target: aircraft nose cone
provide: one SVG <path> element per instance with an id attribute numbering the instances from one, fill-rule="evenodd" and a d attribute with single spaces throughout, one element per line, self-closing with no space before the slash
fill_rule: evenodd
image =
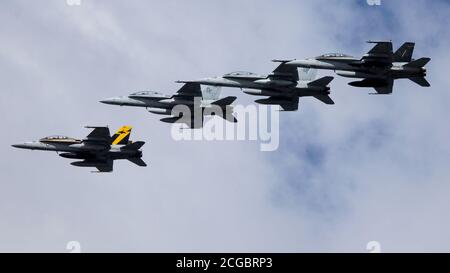
<path id="1" fill-rule="evenodd" d="M 117 104 L 117 98 L 113 97 L 115 98 L 110 98 L 102 100 L 100 100 L 101 103 L 108 104 Z"/>
<path id="2" fill-rule="evenodd" d="M 201 84 L 207 80 L 207 78 L 203 79 L 197 79 L 193 80 L 181 81 L 177 81 L 177 83 L 182 83 L 186 84 L 191 83 L 197 83 Z"/>
<path id="3" fill-rule="evenodd" d="M 15 144 L 10 146 L 13 146 L 11 147 L 18 148 L 25 148 L 26 145 L 22 144 Z"/>

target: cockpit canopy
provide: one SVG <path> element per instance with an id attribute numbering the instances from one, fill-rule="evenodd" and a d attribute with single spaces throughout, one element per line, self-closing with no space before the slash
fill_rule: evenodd
<path id="1" fill-rule="evenodd" d="M 150 91 L 141 91 L 133 93 L 132 92 L 131 96 L 152 96 L 150 97 L 159 96 L 164 96 L 164 94 L 158 92 Z"/>
<path id="2" fill-rule="evenodd" d="M 264 78 L 264 76 L 255 73 L 243 71 L 236 71 L 234 72 L 228 73 L 223 76 L 224 78 L 229 77 L 237 77 L 254 78 Z"/>
<path id="3" fill-rule="evenodd" d="M 40 142 L 65 142 L 76 143 L 80 142 L 80 140 L 73 138 L 65 136 L 55 135 L 51 136 L 45 137 L 41 139 L 40 138 Z"/>
<path id="4" fill-rule="evenodd" d="M 352 58 L 352 56 L 340 53 L 329 53 L 327 54 L 322 55 L 316 58 L 319 58 L 317 59 L 324 58 Z"/>

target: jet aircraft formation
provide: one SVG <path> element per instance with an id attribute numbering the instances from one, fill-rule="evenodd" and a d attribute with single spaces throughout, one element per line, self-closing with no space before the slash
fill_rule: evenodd
<path id="1" fill-rule="evenodd" d="M 405 43 L 394 53 L 391 41 L 370 42 L 375 46 L 359 59 L 342 53 L 325 54 L 318 57 L 301 60 L 272 60 L 280 64 L 269 75 L 261 75 L 250 72 L 232 72 L 219 77 L 214 77 L 192 80 L 176 81 L 184 84 L 173 96 L 150 91 L 136 92 L 126 96 L 108 98 L 100 101 L 105 104 L 136 107 L 144 107 L 149 113 L 171 116 L 160 119 L 167 123 L 185 123 L 190 129 L 202 128 L 204 116 L 213 115 L 219 116 L 230 122 L 238 122 L 234 116 L 232 103 L 237 99 L 234 95 L 219 99 L 222 87 L 240 88 L 246 94 L 265 97 L 254 101 L 259 104 L 270 105 L 279 105 L 282 111 L 297 111 L 299 106 L 299 98 L 309 96 L 329 105 L 333 104 L 329 85 L 335 77 L 327 76 L 316 79 L 317 69 L 332 70 L 339 76 L 360 80 L 348 83 L 355 87 L 370 87 L 375 89 L 377 94 L 392 94 L 395 79 L 409 79 L 423 87 L 431 86 L 426 79 L 426 65 L 431 58 L 412 59 L 415 44 L 410 42 Z M 142 159 L 141 147 L 146 143 L 140 141 L 130 142 L 131 126 L 124 126 L 111 137 L 108 127 L 97 127 L 87 126 L 93 131 L 83 140 L 62 136 L 55 136 L 43 138 L 38 141 L 12 145 L 16 148 L 49 151 L 56 151 L 61 157 L 81 160 L 70 164 L 81 167 L 95 167 L 100 172 L 113 172 L 113 160 L 126 159 L 140 166 L 147 166 Z M 185 111 L 179 111 L 178 107 L 184 107 Z M 300 74 L 297 68 L 302 68 Z M 203 85 L 206 89 L 202 90 Z"/>

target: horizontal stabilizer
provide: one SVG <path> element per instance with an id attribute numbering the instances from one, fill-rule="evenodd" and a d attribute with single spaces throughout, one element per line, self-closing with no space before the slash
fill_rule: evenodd
<path id="1" fill-rule="evenodd" d="M 335 104 L 333 100 L 331 99 L 329 95 L 315 95 L 314 97 L 319 100 L 326 104 L 330 105 L 334 105 Z"/>
<path id="2" fill-rule="evenodd" d="M 410 80 L 423 87 L 429 87 L 431 86 L 429 82 L 423 77 L 413 77 L 408 79 L 410 79 Z"/>
<path id="3" fill-rule="evenodd" d="M 317 80 L 313 81 L 309 83 L 308 82 L 308 86 L 325 87 L 334 79 L 334 77 L 328 76 L 321 78 Z"/>
<path id="4" fill-rule="evenodd" d="M 229 96 L 227 97 L 226 97 L 222 99 L 215 101 L 211 103 L 213 105 L 224 106 L 232 104 L 237 98 L 238 97 L 233 96 Z"/>
<path id="5" fill-rule="evenodd" d="M 140 158 L 136 158 L 136 157 L 134 158 L 128 158 L 129 161 L 137 165 L 142 167 L 146 167 L 148 165 Z"/>
<path id="6" fill-rule="evenodd" d="M 429 58 L 421 58 L 417 60 L 416 60 L 404 65 L 404 67 L 417 68 L 421 68 L 428 64 L 428 61 L 429 63 L 431 59 Z"/>
<path id="7" fill-rule="evenodd" d="M 136 142 L 135 142 L 131 144 L 125 146 L 120 149 L 122 150 L 138 150 L 146 143 L 142 141 L 138 141 Z"/>

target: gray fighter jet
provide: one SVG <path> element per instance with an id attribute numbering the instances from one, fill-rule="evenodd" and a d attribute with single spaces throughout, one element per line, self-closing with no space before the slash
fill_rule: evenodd
<path id="1" fill-rule="evenodd" d="M 71 165 L 81 167 L 94 167 L 98 169 L 98 172 L 113 172 L 113 160 L 126 159 L 138 165 L 144 167 L 148 165 L 141 159 L 143 152 L 139 149 L 146 143 L 141 141 L 133 142 L 129 141 L 129 137 L 131 132 L 131 127 L 127 126 L 123 126 L 116 134 L 111 137 L 110 132 L 108 127 L 94 127 L 88 126 L 88 128 L 93 130 L 86 138 L 82 140 L 64 136 L 52 136 L 43 138 L 38 141 L 28 142 L 21 144 L 11 145 L 16 148 L 35 150 L 52 151 L 57 152 L 62 157 L 72 159 L 81 159 L 82 161 L 71 162 Z"/>
<path id="2" fill-rule="evenodd" d="M 115 97 L 99 101 L 102 103 L 113 105 L 125 106 L 144 107 L 151 113 L 162 115 L 171 115 L 171 117 L 163 118 L 160 120 L 167 123 L 183 123 L 192 129 L 199 128 L 203 126 L 204 115 L 216 115 L 221 117 L 230 122 L 238 122 L 233 115 L 233 108 L 231 105 L 236 99 L 236 97 L 230 96 L 222 99 L 218 99 L 220 92 L 220 88 L 214 88 L 208 87 L 202 94 L 201 85 L 197 83 L 187 83 L 172 96 L 167 95 L 156 92 L 148 91 L 137 92 L 127 96 Z M 185 106 L 187 111 L 183 111 L 183 109 L 176 109 L 177 106 Z"/>
<path id="3" fill-rule="evenodd" d="M 360 59 L 348 55 L 336 53 L 323 55 L 318 57 L 304 60 L 296 60 L 286 61 L 286 65 L 297 67 L 321 69 L 334 70 L 336 74 L 345 77 L 363 79 L 363 80 L 349 83 L 349 85 L 357 87 L 374 87 L 378 94 L 391 94 L 393 90 L 394 79 L 409 79 L 421 86 L 426 87 L 431 86 L 425 78 L 427 70 L 423 67 L 432 59 L 428 58 L 421 58 L 417 60 L 412 59 L 415 44 L 410 42 L 404 43 L 394 54 L 393 49 L 392 42 L 378 42 L 370 41 L 367 43 L 372 43 L 376 44 L 371 50 Z"/>
<path id="4" fill-rule="evenodd" d="M 234 72 L 226 74 L 221 77 L 213 77 L 190 81 L 177 81 L 184 83 L 199 83 L 205 85 L 226 87 L 241 88 L 246 94 L 258 96 L 268 96 L 268 98 L 256 100 L 256 103 L 270 105 L 279 105 L 283 111 L 294 111 L 298 110 L 299 97 L 311 96 L 327 104 L 334 104 L 333 100 L 329 97 L 330 91 L 328 85 L 333 79 L 333 77 L 326 77 L 313 81 L 311 75 L 316 74 L 308 69 L 302 72 L 301 79 L 296 67 L 291 66 L 287 66 L 282 62 L 270 75 L 260 75 L 249 72 Z"/>

